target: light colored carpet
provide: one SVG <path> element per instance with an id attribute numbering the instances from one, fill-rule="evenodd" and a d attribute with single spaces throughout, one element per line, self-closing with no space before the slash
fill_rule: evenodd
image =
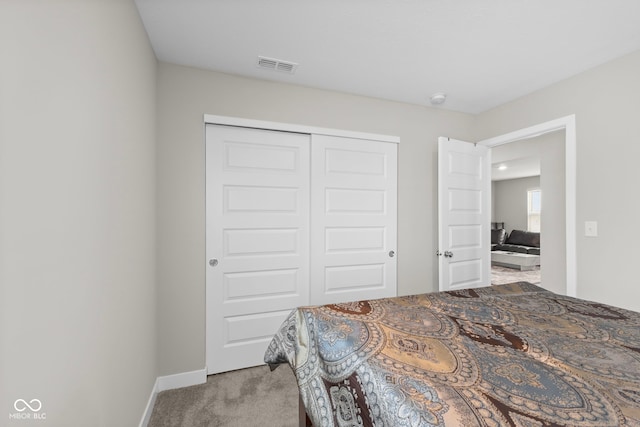
<path id="1" fill-rule="evenodd" d="M 289 366 L 281 365 L 273 372 L 266 365 L 208 376 L 206 384 L 161 392 L 157 397 L 148 427 L 298 427 L 298 391 L 293 372 Z"/>
<path id="2" fill-rule="evenodd" d="M 523 281 L 539 285 L 540 283 L 540 267 L 535 267 L 533 270 L 523 271 L 516 269 L 500 266 L 491 265 L 491 285 L 498 285 Z"/>

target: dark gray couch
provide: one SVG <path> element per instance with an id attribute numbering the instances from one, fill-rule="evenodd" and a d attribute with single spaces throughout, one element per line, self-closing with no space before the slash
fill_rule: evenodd
<path id="1" fill-rule="evenodd" d="M 505 243 L 507 235 L 506 231 L 503 227 L 498 229 L 491 229 L 491 250 L 497 250 L 494 248 L 498 245 L 502 245 Z"/>
<path id="2" fill-rule="evenodd" d="M 513 230 L 507 237 L 505 229 L 499 229 L 497 230 L 491 230 L 492 234 L 492 250 L 496 250 L 529 254 L 536 255 L 540 255 L 540 233 L 520 230 Z"/>

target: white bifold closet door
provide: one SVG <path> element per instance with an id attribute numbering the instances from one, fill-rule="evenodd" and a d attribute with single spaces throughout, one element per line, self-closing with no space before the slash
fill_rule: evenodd
<path id="1" fill-rule="evenodd" d="M 349 138 L 320 135 L 312 135 L 311 214 L 311 304 L 324 304 L 396 296 L 396 283 L 397 163 L 397 144 Z"/>
<path id="2" fill-rule="evenodd" d="M 270 340 L 291 310 L 298 306 L 326 304 L 396 296 L 396 206 L 397 144 L 360 139 L 208 124 L 206 130 L 206 248 L 207 259 L 206 288 L 206 360 L 209 374 L 260 365 Z"/>
<path id="3" fill-rule="evenodd" d="M 206 251 L 208 264 L 206 278 L 207 365 L 209 374 L 263 364 L 264 353 L 272 337 L 293 307 L 308 304 L 309 250 L 309 135 L 247 128 L 207 125 L 206 140 Z"/>

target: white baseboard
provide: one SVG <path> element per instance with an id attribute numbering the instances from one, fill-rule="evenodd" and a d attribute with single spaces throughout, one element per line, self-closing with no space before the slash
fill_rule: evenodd
<path id="1" fill-rule="evenodd" d="M 154 384 L 147 404 L 141 420 L 139 426 L 140 427 L 147 427 L 151 417 L 157 396 L 158 390 L 158 379 L 157 377 Z"/>
<path id="2" fill-rule="evenodd" d="M 159 377 L 157 378 L 158 388 L 157 392 L 196 385 L 205 383 L 207 379 L 207 369 L 205 369 Z"/>
<path id="3" fill-rule="evenodd" d="M 153 387 L 146 407 L 141 420 L 139 427 L 147 427 L 150 420 L 158 393 L 162 391 L 185 387 L 206 383 L 207 377 L 207 368 L 200 370 L 165 376 L 157 377 Z"/>

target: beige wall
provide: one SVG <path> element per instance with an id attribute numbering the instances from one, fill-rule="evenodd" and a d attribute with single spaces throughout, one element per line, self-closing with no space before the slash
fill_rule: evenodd
<path id="1" fill-rule="evenodd" d="M 158 78 L 158 299 L 159 343 L 158 352 L 161 375 L 204 368 L 205 278 L 204 136 L 203 113 L 367 132 L 396 135 L 402 139 L 399 148 L 398 269 L 399 294 L 410 294 L 437 290 L 437 261 L 434 255 L 437 243 L 436 191 L 437 136 L 447 136 L 469 140 L 473 116 L 363 97 L 238 77 L 168 64 L 160 62 Z"/>
<path id="2" fill-rule="evenodd" d="M 578 296 L 640 311 L 640 289 L 636 267 L 638 252 L 635 243 L 640 235 L 635 225 L 640 207 L 640 198 L 636 197 L 640 180 L 640 170 L 637 165 L 640 157 L 640 78 L 640 51 L 638 51 L 477 116 L 474 134 L 479 140 L 572 114 L 576 115 L 577 137 L 577 274 Z M 598 220 L 599 238 L 584 237 L 584 221 Z"/>
<path id="3" fill-rule="evenodd" d="M 566 294 L 566 223 L 565 146 L 564 141 L 565 131 L 558 131 L 535 138 L 540 143 L 541 164 L 540 187 L 542 191 L 541 242 L 541 286 L 548 290 L 562 294 Z"/>
<path id="4" fill-rule="evenodd" d="M 0 226 L 0 425 L 21 426 L 133 426 L 139 423 L 156 377 L 155 274 L 155 59 L 132 1 L 97 1 L 75 0 L 55 1 L 3 0 L 0 5 Z M 15 400 L 40 399 L 46 420 L 33 422 L 9 419 Z"/>
<path id="5" fill-rule="evenodd" d="M 527 230 L 527 191 L 536 188 L 540 188 L 540 176 L 530 177 L 497 181 L 493 183 L 494 192 L 491 194 L 495 204 L 494 215 L 497 221 L 505 223 L 505 227 L 508 233 L 515 229 L 522 230 Z"/>

